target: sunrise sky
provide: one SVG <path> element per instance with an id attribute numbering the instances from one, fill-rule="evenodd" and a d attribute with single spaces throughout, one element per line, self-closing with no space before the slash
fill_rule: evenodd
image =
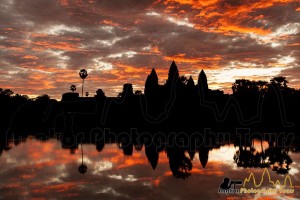
<path id="1" fill-rule="evenodd" d="M 107 96 L 116 96 L 122 89 L 123 84 L 129 82 L 133 84 L 135 90 L 143 90 L 145 80 L 152 67 L 156 68 L 161 83 L 165 82 L 170 64 L 174 59 L 181 75 L 192 75 L 196 81 L 200 70 L 204 69 L 208 77 L 210 89 L 221 89 L 226 92 L 232 92 L 230 88 L 235 79 L 242 78 L 268 80 L 277 75 L 286 76 L 292 87 L 300 88 L 300 5 L 299 0 L 207 0 L 203 1 L 183 0 L 62 0 L 0 0 L 0 88 L 11 88 L 16 93 L 26 94 L 31 97 L 46 93 L 53 98 L 61 99 L 61 93 L 68 92 L 71 84 L 75 84 L 80 92 L 81 82 L 78 73 L 81 68 L 86 68 L 89 74 L 86 80 L 85 91 L 89 91 L 92 97 L 98 88 L 103 89 Z"/>

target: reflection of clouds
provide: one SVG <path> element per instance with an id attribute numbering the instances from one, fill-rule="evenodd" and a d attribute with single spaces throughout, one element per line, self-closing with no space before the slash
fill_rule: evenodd
<path id="1" fill-rule="evenodd" d="M 114 195 L 112 196 L 121 196 L 129 198 L 129 196 L 128 195 L 124 195 L 118 192 L 112 188 L 110 187 L 106 187 L 108 188 L 100 189 L 102 190 L 95 192 L 98 193 L 109 193 Z"/>
<path id="2" fill-rule="evenodd" d="M 292 163 L 290 171 L 289 169 L 289 174 L 293 175 L 294 178 L 298 180 L 300 180 L 299 175 L 295 175 L 299 173 L 300 169 L 300 154 L 298 153 L 290 153 L 290 157 L 293 159 L 293 163 Z"/>
<path id="3" fill-rule="evenodd" d="M 49 184 L 62 183 L 63 182 L 61 178 L 59 177 L 53 177 L 55 178 L 50 178 L 49 180 L 45 182 L 47 185 Z"/>
<path id="4" fill-rule="evenodd" d="M 112 169 L 113 166 L 111 162 L 104 161 L 101 161 L 94 163 L 94 171 L 91 173 L 95 174 L 99 174 L 97 173 L 107 170 Z"/>
<path id="5" fill-rule="evenodd" d="M 68 174 L 66 166 L 65 164 L 61 164 L 57 166 L 56 167 L 56 176 L 55 176 L 51 178 L 45 182 L 46 184 L 61 183 L 63 182 L 63 179 L 67 178 L 69 176 L 69 172 Z"/>
<path id="6" fill-rule="evenodd" d="M 136 177 L 135 179 L 133 175 L 128 175 L 126 179 L 125 177 L 125 180 L 131 182 L 137 181 Z"/>
<path id="7" fill-rule="evenodd" d="M 235 149 L 232 145 L 210 150 L 208 163 L 205 169 L 201 166 L 197 152 L 192 162 L 193 166 L 191 176 L 184 181 L 174 178 L 170 171 L 168 158 L 165 152 L 159 153 L 159 162 L 157 168 L 153 170 L 145 154 L 144 149 L 140 151 L 133 150 L 133 156 L 124 156 L 122 150 L 117 148 L 116 144 L 107 144 L 101 153 L 97 152 L 95 146 L 83 144 L 84 154 L 84 163 L 88 163 L 88 172 L 83 175 L 78 173 L 78 166 L 81 156 L 81 151 L 76 151 L 74 155 L 70 154 L 68 149 L 61 149 L 59 142 L 55 140 L 51 140 L 41 143 L 35 140 L 28 140 L 27 143 L 23 143 L 2 154 L 0 158 L 1 167 L 0 176 L 0 196 L 4 199 L 30 199 L 46 197 L 50 199 L 107 199 L 122 198 L 141 199 L 145 198 L 160 199 L 210 199 L 233 198 L 233 195 L 221 196 L 216 192 L 221 182 L 225 176 L 235 180 L 243 179 L 249 176 L 250 172 L 254 173 L 255 177 L 260 177 L 262 169 L 249 169 L 233 170 L 233 156 Z M 291 156 L 294 162 L 291 168 L 292 177 L 293 184 L 298 186 L 300 183 L 299 177 L 298 179 L 300 155 L 292 152 Z M 8 158 L 22 162 L 18 163 L 6 162 Z M 279 176 L 274 172 L 269 171 L 273 179 Z M 34 155 L 31 155 L 32 152 L 38 152 Z"/>
<path id="8" fill-rule="evenodd" d="M 116 175 L 112 174 L 114 175 L 108 175 L 109 179 L 110 178 L 121 180 L 122 179 L 122 175 Z"/>
<path id="9" fill-rule="evenodd" d="M 292 168 L 289 170 L 289 174 L 294 176 L 294 175 L 299 173 L 299 170 L 296 168 Z"/>
<path id="10" fill-rule="evenodd" d="M 91 164 L 94 162 L 90 160 L 87 156 L 83 155 L 83 163 L 87 164 Z M 80 159 L 79 157 L 77 160 L 77 163 L 81 163 L 82 161 L 81 157 Z"/>
<path id="11" fill-rule="evenodd" d="M 227 146 L 229 145 L 225 145 L 225 146 L 220 147 L 220 149 L 213 149 L 213 150 L 209 152 L 209 157 L 208 164 L 212 161 L 216 161 L 220 162 L 224 164 L 232 165 L 234 162 L 233 160 L 234 154 L 236 150 L 233 145 Z"/>
<path id="12" fill-rule="evenodd" d="M 108 177 L 113 179 L 122 180 L 130 182 L 132 182 L 139 180 L 133 176 L 135 175 L 127 175 L 127 177 L 123 177 L 122 175 L 118 175 L 112 174 L 114 175 L 108 175 Z"/>
<path id="13" fill-rule="evenodd" d="M 9 163 L 7 164 L 12 163 L 17 163 L 17 160 L 8 156 L 7 155 L 6 163 Z"/>

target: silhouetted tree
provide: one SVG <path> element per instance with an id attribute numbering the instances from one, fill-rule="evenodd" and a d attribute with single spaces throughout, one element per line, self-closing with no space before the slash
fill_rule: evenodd
<path id="1" fill-rule="evenodd" d="M 82 79 L 82 98 L 83 96 L 83 91 L 84 83 L 84 79 L 87 78 L 88 74 L 86 70 L 85 69 L 81 69 L 79 73 L 80 78 Z"/>
<path id="2" fill-rule="evenodd" d="M 14 95 L 14 98 L 20 100 L 25 100 L 23 101 L 28 100 L 29 100 L 29 97 L 26 95 L 21 95 L 17 93 L 17 94 Z"/>
<path id="3" fill-rule="evenodd" d="M 76 91 L 76 85 L 72 85 L 71 84 L 70 89 L 72 92 Z"/>
<path id="4" fill-rule="evenodd" d="M 272 85 L 276 85 L 280 87 L 278 88 L 287 88 L 287 83 L 289 82 L 285 79 L 287 78 L 282 76 L 278 76 L 273 78 L 270 80 L 270 81 Z"/>
<path id="5" fill-rule="evenodd" d="M 95 97 L 99 99 L 104 99 L 106 97 L 105 94 L 102 89 L 98 89 L 96 92 L 96 96 Z"/>
<path id="6" fill-rule="evenodd" d="M 181 85 L 187 85 L 188 84 L 188 80 L 187 77 L 183 76 L 179 76 L 181 77 L 179 78 L 181 83 L 183 84 Z"/>
<path id="7" fill-rule="evenodd" d="M 267 87 L 268 82 L 266 81 L 257 81 L 256 83 L 259 89 L 259 91 L 262 91 L 266 89 Z"/>
<path id="8" fill-rule="evenodd" d="M 8 97 L 11 97 L 14 93 L 12 90 L 8 89 L 4 89 L 4 91 L 1 87 L 0 94 Z"/>
<path id="9" fill-rule="evenodd" d="M 40 95 L 37 97 L 35 99 L 36 102 L 48 102 L 50 100 L 50 96 L 46 94 L 41 94 L 43 95 Z"/>
<path id="10" fill-rule="evenodd" d="M 245 95 L 258 94 L 259 88 L 257 82 L 248 80 L 246 79 L 238 79 L 234 81 L 236 82 L 234 84 L 233 82 L 232 89 L 233 93 L 236 94 Z M 265 84 L 264 82 L 260 82 L 260 87 L 264 87 L 263 83 L 264 84 Z"/>

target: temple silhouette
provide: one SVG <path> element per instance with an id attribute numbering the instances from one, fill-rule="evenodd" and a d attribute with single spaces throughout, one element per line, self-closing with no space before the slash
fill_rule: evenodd
<path id="1" fill-rule="evenodd" d="M 41 95 L 34 99 L 30 99 L 26 96 L 17 94 L 8 89 L 1 89 L 0 93 L 2 111 L 1 116 L 2 123 L 0 127 L 2 132 L 13 133 L 36 132 L 43 131 L 62 132 L 70 134 L 76 134 L 80 132 L 88 132 L 95 128 L 109 128 L 117 132 L 135 128 L 139 130 L 168 132 L 177 131 L 191 132 L 200 131 L 204 128 L 210 128 L 216 130 L 234 132 L 236 128 L 251 128 L 257 131 L 299 131 L 299 124 L 296 117 L 299 113 L 300 91 L 288 86 L 288 82 L 285 77 L 273 77 L 270 82 L 262 81 L 254 81 L 243 79 L 236 80 L 232 85 L 232 94 L 225 94 L 220 90 L 213 90 L 209 89 L 205 72 L 201 70 L 198 77 L 197 84 L 191 77 L 180 76 L 177 64 L 173 61 L 170 66 L 167 79 L 164 85 L 159 84 L 157 73 L 153 67 L 145 82 L 144 92 L 138 90 L 134 92 L 131 82 L 124 84 L 123 89 L 117 97 L 107 97 L 102 89 L 97 89 L 95 97 L 89 97 L 89 92 L 84 93 L 83 87 L 80 95 L 76 91 L 76 85 L 70 85 L 71 92 L 63 93 L 61 101 L 51 99 L 47 94 Z M 79 74 L 83 81 L 89 76 L 84 68 Z"/>

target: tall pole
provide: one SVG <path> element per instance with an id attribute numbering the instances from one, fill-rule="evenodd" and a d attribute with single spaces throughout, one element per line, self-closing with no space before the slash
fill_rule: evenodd
<path id="1" fill-rule="evenodd" d="M 83 163 L 83 151 L 82 147 L 82 143 L 81 141 L 81 146 L 82 158 L 82 165 Z"/>
<path id="2" fill-rule="evenodd" d="M 82 87 L 82 98 L 83 96 L 83 90 L 84 84 L 84 80 L 83 78 Z"/>

